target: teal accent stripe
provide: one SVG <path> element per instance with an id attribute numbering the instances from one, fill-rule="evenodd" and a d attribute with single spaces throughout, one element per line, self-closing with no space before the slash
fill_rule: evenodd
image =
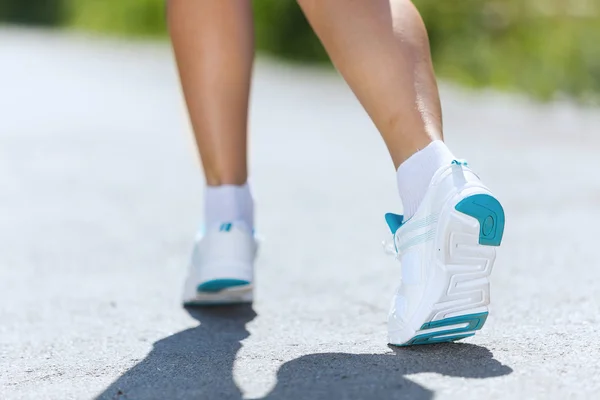
<path id="1" fill-rule="evenodd" d="M 505 218 L 504 211 L 497 199 L 490 195 L 486 194 L 476 194 L 465 198 L 456 205 L 455 209 L 478 220 L 480 225 L 479 244 L 491 246 L 498 246 L 501 244 L 505 223 Z"/>
<path id="2" fill-rule="evenodd" d="M 230 223 L 223 223 L 220 227 L 220 231 L 225 231 L 229 232 L 231 230 L 232 224 Z"/>
<path id="3" fill-rule="evenodd" d="M 435 237 L 436 229 L 430 229 L 430 230 L 422 234 L 415 236 L 403 243 L 397 248 L 397 252 L 401 252 L 405 251 L 409 248 L 421 243 L 423 243 L 433 239 Z"/>
<path id="4" fill-rule="evenodd" d="M 395 234 L 398 229 L 403 225 L 403 217 L 404 216 L 391 213 L 386 213 L 385 215 L 385 219 L 387 224 L 390 229 L 392 234 Z"/>
<path id="5" fill-rule="evenodd" d="M 426 217 L 419 220 L 414 220 L 410 219 L 406 221 L 403 220 L 403 216 L 391 213 L 386 213 L 385 218 L 388 225 L 393 234 L 401 227 L 403 227 L 403 233 L 410 232 L 430 225 L 438 221 L 438 214 L 432 214 Z"/>
<path id="6" fill-rule="evenodd" d="M 440 330 L 433 332 L 426 332 L 416 336 L 407 342 L 399 346 L 420 345 L 446 342 L 458 340 L 474 335 L 473 331 L 481 329 L 487 318 L 488 312 L 472 314 L 448 318 L 441 320 L 428 322 L 422 325 L 421 330 L 425 330 L 447 326 L 463 324 L 467 323 L 467 326 L 460 328 L 454 328 L 446 330 Z"/>
<path id="7" fill-rule="evenodd" d="M 403 229 L 403 233 L 408 232 L 426 227 L 437 222 L 438 220 L 438 214 L 432 214 L 428 216 L 427 217 L 420 220 L 410 221 L 410 220 L 406 222 L 405 226 Z"/>
<path id="8" fill-rule="evenodd" d="M 468 162 L 466 160 L 462 159 L 456 159 L 452 161 L 451 164 L 462 166 L 468 166 Z"/>

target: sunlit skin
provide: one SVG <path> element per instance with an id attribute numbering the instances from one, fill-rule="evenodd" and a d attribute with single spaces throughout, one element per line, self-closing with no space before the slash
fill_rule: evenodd
<path id="1" fill-rule="evenodd" d="M 244 184 L 247 179 L 247 126 L 250 83 L 254 54 L 254 44 L 251 0 L 168 0 L 168 23 L 185 98 L 204 169 L 207 184 L 213 186 L 224 184 Z"/>
<path id="2" fill-rule="evenodd" d="M 349 85 L 381 133 L 396 168 L 406 159 L 433 140 L 442 139 L 441 107 L 430 55 L 429 44 L 424 24 L 418 12 L 409 0 L 298 0 L 299 4 L 316 33 L 324 45 L 332 61 Z M 183 89 L 208 185 L 243 184 L 247 179 L 247 135 L 248 101 L 254 49 L 251 0 L 169 0 L 168 23 Z"/>

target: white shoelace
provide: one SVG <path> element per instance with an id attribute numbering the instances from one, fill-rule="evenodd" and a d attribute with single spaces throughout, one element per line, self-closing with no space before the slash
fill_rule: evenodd
<path id="1" fill-rule="evenodd" d="M 390 239 L 384 240 L 381 242 L 385 254 L 389 256 L 393 256 L 395 259 L 400 260 L 400 253 L 396 251 L 396 247 L 394 243 L 395 237 L 396 236 L 392 236 L 391 241 Z"/>

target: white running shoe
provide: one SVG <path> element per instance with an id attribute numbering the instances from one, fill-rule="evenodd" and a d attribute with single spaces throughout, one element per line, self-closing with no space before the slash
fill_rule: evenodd
<path id="1" fill-rule="evenodd" d="M 393 234 L 393 249 L 401 263 L 402 280 L 393 300 L 388 323 L 390 344 L 401 346 L 436 343 L 458 340 L 472 335 L 483 326 L 488 314 L 489 294 L 489 278 L 496 255 L 496 248 L 501 243 L 505 220 L 502 206 L 464 161 L 454 160 L 451 165 L 440 168 L 432 179 L 424 199 L 414 216 L 405 222 L 400 215 L 386 214 L 386 220 Z"/>
<path id="2" fill-rule="evenodd" d="M 231 304 L 252 302 L 253 298 L 254 264 L 258 246 L 253 234 L 245 226 L 242 222 L 222 223 L 219 228 L 209 231 L 196 241 L 189 269 L 189 273 L 185 284 L 183 300 L 185 306 L 217 304 Z"/>

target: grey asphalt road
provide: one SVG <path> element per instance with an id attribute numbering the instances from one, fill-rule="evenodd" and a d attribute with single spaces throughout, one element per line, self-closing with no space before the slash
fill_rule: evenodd
<path id="1" fill-rule="evenodd" d="M 251 124 L 252 179 L 258 203 L 258 228 L 264 237 L 257 269 L 257 299 L 253 307 L 186 311 L 179 305 L 181 288 L 194 235 L 201 221 L 203 181 L 169 48 L 166 43 L 128 42 L 5 28 L 0 31 L 0 398 L 8 400 L 36 399 L 346 399 L 537 399 L 600 398 L 600 267 L 597 256 L 600 219 L 600 118 L 598 109 L 583 109 L 566 102 L 540 105 L 520 97 L 489 92 L 472 93 L 442 84 L 447 140 L 458 156 L 466 158 L 502 200 L 507 213 L 507 228 L 492 280 L 492 312 L 482 332 L 461 343 L 392 350 L 385 344 L 387 307 L 399 274 L 398 266 L 383 254 L 380 243 L 386 236 L 383 213 L 400 210 L 393 168 L 376 130 L 340 78 L 331 71 L 286 66 L 264 59 L 257 63 L 252 101 Z"/>

